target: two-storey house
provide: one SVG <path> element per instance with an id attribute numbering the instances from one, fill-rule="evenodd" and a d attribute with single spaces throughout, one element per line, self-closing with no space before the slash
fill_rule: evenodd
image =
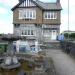
<path id="1" fill-rule="evenodd" d="M 47 41 L 49 42 L 51 40 L 56 40 L 56 37 L 60 32 L 61 16 L 61 9 L 62 9 L 61 7 L 60 0 L 58 0 L 54 3 L 45 3 L 38 0 L 19 0 L 19 3 L 17 5 L 12 8 L 13 14 L 13 20 L 14 30 L 14 34 L 17 35 L 26 37 L 27 40 L 37 40 L 41 42 L 44 41 L 44 42 Z"/>

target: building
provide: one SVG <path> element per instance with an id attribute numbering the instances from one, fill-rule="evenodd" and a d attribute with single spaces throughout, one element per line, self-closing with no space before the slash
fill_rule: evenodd
<path id="1" fill-rule="evenodd" d="M 14 34 L 17 35 L 22 36 L 26 38 L 26 40 L 30 41 L 34 40 L 32 41 L 38 40 L 40 42 L 47 42 L 47 41 L 49 42 L 51 40 L 56 40 L 56 37 L 60 32 L 61 16 L 61 12 L 62 8 L 60 2 L 60 0 L 58 0 L 54 3 L 45 3 L 38 0 L 19 0 L 19 3 L 15 6 L 12 8 L 13 14 L 13 20 L 14 30 Z"/>

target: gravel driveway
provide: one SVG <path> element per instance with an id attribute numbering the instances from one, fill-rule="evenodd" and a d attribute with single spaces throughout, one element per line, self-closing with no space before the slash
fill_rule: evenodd
<path id="1" fill-rule="evenodd" d="M 57 74 L 58 75 L 75 75 L 75 60 L 71 58 L 71 57 L 60 50 L 46 50 L 47 54 L 47 57 L 52 57 L 52 58 L 54 62 L 55 67 Z"/>

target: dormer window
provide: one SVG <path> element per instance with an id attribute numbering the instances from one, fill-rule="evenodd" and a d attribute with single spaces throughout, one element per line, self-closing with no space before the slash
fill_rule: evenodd
<path id="1" fill-rule="evenodd" d="M 19 19 L 36 19 L 36 11 L 35 10 L 31 10 L 27 9 L 25 10 L 19 10 Z"/>
<path id="2" fill-rule="evenodd" d="M 44 12 L 44 19 L 57 19 L 57 13 L 55 12 Z"/>

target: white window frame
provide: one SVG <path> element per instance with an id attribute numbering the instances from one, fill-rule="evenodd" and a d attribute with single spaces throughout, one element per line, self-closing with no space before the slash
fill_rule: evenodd
<path id="1" fill-rule="evenodd" d="M 57 13 L 55 12 L 50 11 L 52 12 L 44 12 L 44 19 L 57 19 Z M 51 17 L 52 16 L 54 17 Z"/>
<path id="2" fill-rule="evenodd" d="M 28 9 L 24 10 L 19 10 L 19 19 L 36 19 L 36 10 L 33 10 Z M 32 18 L 31 16 L 32 14 Z M 24 16 L 25 15 L 27 16 Z"/>
<path id="3" fill-rule="evenodd" d="M 28 30 L 22 30 L 22 32 L 21 32 L 21 36 L 35 36 L 35 30 L 31 30 L 31 29 L 29 30 L 29 29 Z M 33 31 L 33 33 L 32 32 Z M 22 34 L 23 33 L 23 34 Z M 33 35 L 32 35 L 33 34 Z"/>
<path id="4" fill-rule="evenodd" d="M 22 10 L 19 10 L 19 19 L 23 19 L 23 14 Z"/>

